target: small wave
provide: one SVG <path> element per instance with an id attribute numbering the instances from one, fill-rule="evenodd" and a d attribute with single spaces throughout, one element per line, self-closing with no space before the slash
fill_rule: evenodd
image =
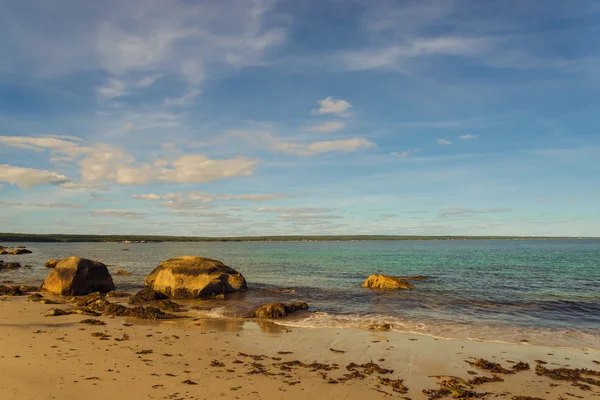
<path id="1" fill-rule="evenodd" d="M 488 325 L 459 324 L 417 321 L 383 315 L 335 314 L 331 314 L 324 312 L 316 312 L 304 317 L 273 321 L 277 324 L 290 327 L 307 328 L 359 329 L 368 330 L 371 325 L 390 324 L 390 331 L 404 333 L 420 334 L 443 340 L 469 340 L 500 343 L 537 345 L 547 347 L 580 348 L 600 349 L 600 335 L 584 330 L 534 329 Z"/>
<path id="2" fill-rule="evenodd" d="M 220 306 L 221 307 L 217 307 L 210 309 L 194 309 L 194 311 L 204 317 L 211 318 L 219 319 L 230 318 L 231 316 L 228 311 L 229 311 L 226 307 Z"/>

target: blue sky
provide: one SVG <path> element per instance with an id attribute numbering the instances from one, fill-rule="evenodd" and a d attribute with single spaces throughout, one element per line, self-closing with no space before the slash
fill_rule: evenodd
<path id="1" fill-rule="evenodd" d="M 556 1 L 445 1 L 330 0 L 316 1 L 179 1 L 145 0 L 90 2 L 71 0 L 0 0 L 0 225 L 3 232 L 152 234 L 218 236 L 293 234 L 407 234 L 600 236 L 600 3 L 592 0 Z"/>

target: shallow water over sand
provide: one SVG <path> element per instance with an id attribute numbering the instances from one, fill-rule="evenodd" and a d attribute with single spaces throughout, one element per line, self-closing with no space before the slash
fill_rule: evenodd
<path id="1" fill-rule="evenodd" d="M 0 272 L 0 279 L 31 284 L 40 284 L 48 272 L 42 265 L 49 259 L 76 255 L 103 261 L 113 273 L 119 268 L 131 272 L 129 276 L 112 275 L 119 290 L 135 290 L 142 286 L 143 278 L 162 260 L 183 255 L 199 255 L 219 259 L 241 272 L 249 282 L 250 290 L 223 300 L 193 301 L 202 309 L 198 313 L 215 317 L 245 316 L 249 310 L 265 302 L 302 300 L 308 302 L 315 313 L 304 313 L 284 322 L 289 325 L 312 327 L 365 328 L 372 323 L 391 323 L 396 331 L 412 331 L 444 337 L 465 337 L 514 342 L 526 341 L 548 345 L 600 348 L 600 240 L 508 240 L 345 242 L 259 242 L 119 244 L 115 243 L 22 243 L 32 250 L 34 254 L 0 257 L 6 261 L 17 261 L 32 268 Z M 380 292 L 361 288 L 360 284 L 370 274 L 379 272 L 394 275 L 428 275 L 432 279 L 415 282 L 416 291 Z"/>

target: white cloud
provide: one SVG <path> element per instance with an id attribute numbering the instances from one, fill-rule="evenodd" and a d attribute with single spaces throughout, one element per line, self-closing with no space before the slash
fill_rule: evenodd
<path id="1" fill-rule="evenodd" d="M 421 150 L 419 149 L 408 149 L 410 150 L 406 150 L 399 153 L 397 152 L 393 152 L 389 154 L 393 156 L 402 159 L 407 157 L 414 153 L 418 152 Z"/>
<path id="2" fill-rule="evenodd" d="M 450 145 L 452 142 L 446 139 L 438 138 L 437 141 L 439 144 L 446 145 Z"/>
<path id="3" fill-rule="evenodd" d="M 403 44 L 396 44 L 375 49 L 371 48 L 355 51 L 343 52 L 334 56 L 334 63 L 341 66 L 345 69 L 355 71 L 374 69 L 392 69 L 403 68 L 405 62 L 415 58 L 439 55 L 462 56 L 477 56 L 491 48 L 491 40 L 486 38 L 452 37 L 446 37 L 405 39 Z"/>
<path id="4" fill-rule="evenodd" d="M 0 142 L 10 146 L 37 151 L 50 150 L 53 157 L 59 156 L 60 161 L 69 160 L 76 160 L 79 168 L 81 182 L 77 183 L 63 176 L 56 175 L 55 180 L 69 188 L 83 187 L 100 188 L 104 182 L 113 182 L 124 185 L 141 185 L 158 181 L 173 183 L 204 183 L 220 179 L 252 175 L 259 161 L 240 156 L 228 159 L 211 159 L 201 154 L 183 154 L 156 164 L 148 162 L 140 162 L 117 147 L 109 144 L 99 143 L 88 146 L 82 146 L 78 143 L 52 138 L 12 137 L 0 136 Z"/>
<path id="5" fill-rule="evenodd" d="M 313 110 L 313 114 L 320 114 L 318 115 L 327 114 L 334 114 L 339 116 L 346 117 L 350 116 L 348 110 L 353 106 L 345 100 L 341 99 L 335 99 L 330 96 L 326 98 L 318 101 L 320 108 Z"/>
<path id="6" fill-rule="evenodd" d="M 164 104 L 168 106 L 172 106 L 183 107 L 192 105 L 194 100 L 197 96 L 201 94 L 201 90 L 195 88 L 190 89 L 184 94 L 180 97 L 172 98 L 165 98 Z"/>
<path id="7" fill-rule="evenodd" d="M 71 182 L 71 179 L 66 176 L 53 172 L 44 170 L 14 166 L 6 164 L 0 164 L 0 181 L 7 182 L 12 185 L 16 185 L 23 189 L 29 189 L 36 186 L 45 184 L 62 185 Z"/>
<path id="8" fill-rule="evenodd" d="M 258 145 L 263 146 L 272 152 L 290 155 L 309 156 L 334 152 L 352 152 L 364 149 L 375 148 L 376 144 L 365 138 L 356 137 L 358 138 L 311 142 L 307 143 L 282 141 L 269 133 L 265 132 L 256 132 L 241 130 L 229 130 L 224 133 L 242 138 Z"/>
<path id="9" fill-rule="evenodd" d="M 165 74 L 160 73 L 157 74 L 145 76 L 133 81 L 129 81 L 113 78 L 108 79 L 105 86 L 99 87 L 97 89 L 98 93 L 104 98 L 110 99 L 117 98 L 129 95 L 136 89 L 146 88 L 151 86 L 160 78 Z"/>
<path id="10" fill-rule="evenodd" d="M 459 139 L 464 140 L 473 140 L 479 138 L 477 137 L 479 136 L 470 134 L 460 135 Z"/>
<path id="11" fill-rule="evenodd" d="M 269 194 L 248 194 L 234 195 L 228 194 L 224 195 L 220 195 L 197 191 L 190 191 L 192 192 L 178 193 L 168 193 L 164 195 L 150 194 L 132 195 L 132 198 L 138 199 L 159 201 L 157 200 L 174 200 L 181 201 L 185 200 L 202 202 L 203 203 L 207 203 L 215 201 L 250 201 L 259 202 L 286 197 L 286 195 L 281 193 Z"/>
<path id="12" fill-rule="evenodd" d="M 146 214 L 139 212 L 128 210 L 109 209 L 105 210 L 94 210 L 89 213 L 91 216 L 102 217 L 110 217 L 123 218 L 134 219 L 145 218 Z"/>
<path id="13" fill-rule="evenodd" d="M 346 124 L 344 122 L 338 121 L 328 121 L 323 123 L 312 126 L 306 129 L 310 130 L 308 131 L 323 133 L 329 133 L 337 131 L 346 128 Z"/>
<path id="14" fill-rule="evenodd" d="M 535 199 L 537 200 L 536 201 L 544 202 L 549 200 L 549 198 L 547 197 L 539 197 Z"/>

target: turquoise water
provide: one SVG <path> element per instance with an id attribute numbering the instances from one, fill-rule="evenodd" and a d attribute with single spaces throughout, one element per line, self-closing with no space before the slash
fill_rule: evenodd
<path id="1" fill-rule="evenodd" d="M 243 316 L 252 308 L 269 301 L 303 300 L 309 303 L 313 312 L 294 317 L 283 323 L 294 326 L 304 326 L 364 328 L 371 323 L 391 323 L 395 330 L 415 331 L 445 337 L 469 337 L 489 340 L 520 341 L 557 345 L 600 348 L 600 239 L 573 240 L 376 241 L 372 242 L 250 242 L 125 244 L 107 243 L 24 243 L 34 254 L 2 257 L 6 260 L 29 264 L 33 268 L 0 272 L 0 279 L 33 284 L 40 284 L 48 272 L 43 266 L 47 259 L 76 255 L 103 261 L 113 271 L 121 268 L 131 272 L 132 276 L 112 276 L 120 290 L 134 290 L 141 287 L 143 278 L 162 260 L 183 255 L 200 255 L 221 260 L 242 273 L 249 283 L 250 291 L 235 295 L 225 301 L 198 301 L 198 307 L 215 316 Z M 417 288 L 411 291 L 381 292 L 360 288 L 362 281 L 372 273 L 431 276 L 430 280 L 414 282 Z"/>

